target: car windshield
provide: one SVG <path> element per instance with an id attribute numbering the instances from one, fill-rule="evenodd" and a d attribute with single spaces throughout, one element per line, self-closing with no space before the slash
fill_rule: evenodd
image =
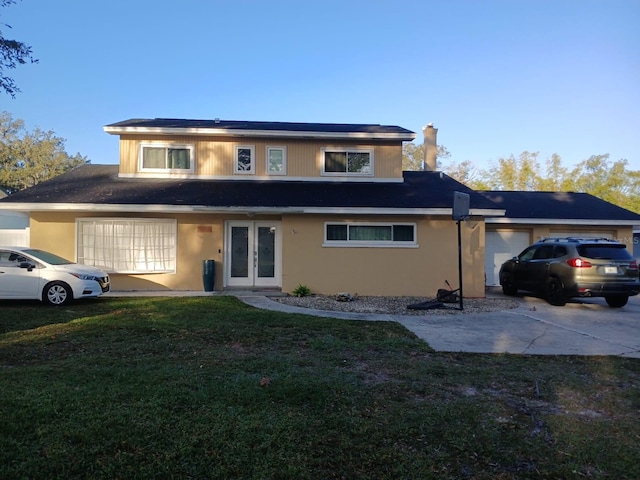
<path id="1" fill-rule="evenodd" d="M 630 253 L 626 250 L 625 245 L 619 244 L 621 245 L 582 245 L 577 248 L 579 255 L 586 258 L 594 259 L 617 260 L 629 260 L 632 258 Z"/>
<path id="2" fill-rule="evenodd" d="M 44 251 L 35 249 L 30 249 L 28 250 L 24 250 L 24 253 L 28 254 L 51 265 L 61 265 L 72 264 L 72 262 L 49 252 Z"/>

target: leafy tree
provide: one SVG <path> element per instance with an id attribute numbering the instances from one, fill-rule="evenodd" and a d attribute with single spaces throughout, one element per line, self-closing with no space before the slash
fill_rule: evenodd
<path id="1" fill-rule="evenodd" d="M 539 158 L 539 152 L 524 151 L 518 156 L 501 157 L 487 169 L 480 169 L 469 160 L 460 163 L 452 162 L 439 162 L 439 170 L 473 189 L 482 190 L 547 191 L 568 191 L 588 193 L 609 202 L 640 214 L 640 171 L 629 171 L 627 159 L 611 162 L 608 154 L 594 155 L 581 162 L 571 169 L 563 166 L 561 156 L 554 154 L 543 162 Z M 403 170 L 420 170 L 423 156 L 423 146 L 407 142 L 403 147 Z M 438 146 L 438 158 L 449 158 L 452 156 L 445 147 Z"/>
<path id="2" fill-rule="evenodd" d="M 86 157 L 81 156 L 78 152 L 74 157 L 68 155 L 64 148 L 65 139 L 55 136 L 54 131 L 44 131 L 37 128 L 32 132 L 26 131 L 23 120 L 13 120 L 11 115 L 3 111 L 0 115 L 0 187 L 11 193 L 27 188 L 61 174 L 75 167 L 89 162 Z"/>
<path id="3" fill-rule="evenodd" d="M 554 153 L 551 157 L 546 160 L 546 175 L 540 178 L 539 183 L 538 190 L 545 191 L 571 191 L 570 180 L 570 175 L 567 169 L 562 165 L 562 161 L 559 155 Z"/>
<path id="4" fill-rule="evenodd" d="M 610 161 L 608 154 L 594 155 L 579 163 L 570 170 L 562 165 L 560 156 L 555 154 L 546 160 L 544 168 L 538 160 L 538 154 L 524 151 L 517 160 L 513 156 L 499 159 L 497 164 L 478 174 L 481 181 L 469 184 L 472 188 L 481 189 L 488 185 L 491 190 L 568 191 L 588 193 L 609 202 L 640 214 L 640 172 L 627 170 L 628 160 Z"/>
<path id="5" fill-rule="evenodd" d="M 424 144 L 417 144 L 410 142 L 403 143 L 403 170 L 421 170 L 424 156 Z M 443 145 L 437 145 L 437 159 L 445 158 L 449 158 L 451 155 L 449 151 Z"/>
<path id="6" fill-rule="evenodd" d="M 33 58 L 31 47 L 19 41 L 5 38 L 1 27 L 11 28 L 9 24 L 0 23 L 0 88 L 10 95 L 15 98 L 15 94 L 20 91 L 13 79 L 6 74 L 6 70 L 14 69 L 18 66 L 28 62 L 37 64 L 38 60 Z M 0 7 L 6 7 L 17 2 L 15 0 L 0 0 Z"/>
<path id="7" fill-rule="evenodd" d="M 472 161 L 468 160 L 460 163 L 451 163 L 443 164 L 441 170 L 449 176 L 466 185 L 478 190 L 489 190 L 490 187 L 483 175 L 482 171 L 476 168 Z"/>
<path id="8" fill-rule="evenodd" d="M 571 171 L 566 182 L 570 190 L 575 191 L 587 192 L 609 202 L 640 213 L 640 171 L 627 171 L 628 162 L 624 159 L 611 163 L 608 154 L 592 156 L 576 165 Z"/>
<path id="9" fill-rule="evenodd" d="M 545 177 L 540 174 L 541 168 L 538 158 L 538 152 L 533 152 L 523 151 L 517 159 L 512 155 L 506 158 L 502 157 L 484 174 L 485 180 L 491 189 L 496 190 L 511 190 L 515 191 L 540 190 L 544 182 Z"/>

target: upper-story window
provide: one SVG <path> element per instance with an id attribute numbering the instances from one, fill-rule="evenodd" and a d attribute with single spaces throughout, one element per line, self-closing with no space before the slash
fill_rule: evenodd
<path id="1" fill-rule="evenodd" d="M 235 147 L 235 151 L 234 172 L 237 174 L 253 174 L 255 171 L 255 150 L 254 146 L 242 146 L 240 145 Z"/>
<path id="2" fill-rule="evenodd" d="M 267 147 L 267 169 L 267 174 L 274 175 L 286 175 L 286 147 Z"/>
<path id="3" fill-rule="evenodd" d="M 323 157 L 323 175 L 373 175 L 373 150 L 365 149 L 324 148 L 322 151 Z"/>
<path id="4" fill-rule="evenodd" d="M 141 144 L 140 149 L 140 170 L 167 171 L 180 171 L 193 172 L 194 156 L 194 149 L 193 145 L 159 144 Z"/>

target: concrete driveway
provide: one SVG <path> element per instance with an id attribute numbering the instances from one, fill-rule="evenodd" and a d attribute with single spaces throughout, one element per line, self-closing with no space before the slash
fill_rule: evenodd
<path id="1" fill-rule="evenodd" d="M 611 355 L 640 358 L 640 296 L 632 297 L 624 308 L 610 308 L 603 299 L 573 299 L 563 307 L 553 307 L 541 298 L 521 295 L 517 297 L 522 305 L 515 309 L 489 313 L 450 315 L 437 315 L 431 314 L 420 316 L 360 314 L 318 311 L 284 305 L 270 300 L 266 297 L 248 296 L 239 297 L 245 302 L 260 308 L 338 318 L 380 321 L 397 321 L 438 351 L 489 353 L 505 353 L 543 355 Z"/>
<path id="2" fill-rule="evenodd" d="M 410 317 L 404 316 L 396 320 L 423 339 L 434 349 L 440 351 L 456 351 L 490 353 L 506 353 L 552 355 L 613 355 L 640 358 L 640 296 L 632 297 L 627 305 L 621 309 L 610 308 L 603 299 L 573 299 L 563 307 L 550 306 L 545 300 L 531 296 L 518 296 L 521 306 L 516 309 L 490 313 L 449 316 Z"/>

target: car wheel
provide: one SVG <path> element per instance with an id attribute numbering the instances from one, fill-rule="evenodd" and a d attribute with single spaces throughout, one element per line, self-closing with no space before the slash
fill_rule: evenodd
<path id="1" fill-rule="evenodd" d="M 608 305 L 613 308 L 618 308 L 622 307 L 626 305 L 628 301 L 628 296 L 606 296 L 605 299 Z"/>
<path id="2" fill-rule="evenodd" d="M 73 299 L 73 294 L 71 288 L 66 284 L 62 282 L 53 282 L 46 285 L 43 291 L 43 301 L 49 305 L 58 306 L 64 305 Z"/>
<path id="3" fill-rule="evenodd" d="M 564 293 L 562 284 L 559 279 L 554 277 L 551 277 L 547 279 L 545 286 L 545 294 L 547 300 L 549 304 L 556 306 L 564 306 L 566 303 L 566 297 Z"/>
<path id="4" fill-rule="evenodd" d="M 505 295 L 513 296 L 517 294 L 518 289 L 514 282 L 511 273 L 504 273 L 501 280 L 502 290 Z"/>

